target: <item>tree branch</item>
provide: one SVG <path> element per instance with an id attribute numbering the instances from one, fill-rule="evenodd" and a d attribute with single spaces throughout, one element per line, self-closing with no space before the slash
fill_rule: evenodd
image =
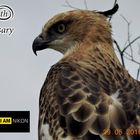
<path id="1" fill-rule="evenodd" d="M 84 3 L 86 10 L 88 9 L 87 2 L 88 1 L 84 0 Z"/>
<path id="2" fill-rule="evenodd" d="M 125 69 L 124 56 L 123 58 L 124 55 L 121 49 L 116 40 L 114 40 L 114 42 L 119 52 L 121 59 L 122 64 Z"/>
<path id="3" fill-rule="evenodd" d="M 140 65 L 140 62 L 137 61 L 131 57 L 131 55 L 126 52 L 125 53 L 124 57 L 129 60 L 139 65 Z M 126 57 L 126 55 L 127 55 L 127 56 Z"/>
<path id="4" fill-rule="evenodd" d="M 140 39 L 140 36 L 137 37 L 126 46 L 122 51 L 124 52 L 135 42 L 139 39 Z"/>
<path id="5" fill-rule="evenodd" d="M 122 14 L 121 16 L 127 24 L 127 31 L 128 29 L 127 38 L 128 38 L 127 41 L 129 45 L 131 41 L 130 40 L 130 36 L 131 38 L 130 33 L 130 26 L 131 22 L 129 22 Z M 131 57 L 133 57 L 133 52 L 132 45 L 130 45 L 130 49 Z"/>
<path id="6" fill-rule="evenodd" d="M 140 64 L 137 72 L 137 81 L 139 79 L 140 71 Z"/>
<path id="7" fill-rule="evenodd" d="M 69 8 L 80 10 L 80 9 L 72 6 L 68 1 L 69 0 L 65 0 L 66 5 L 62 5 L 65 7 L 71 7 Z"/>

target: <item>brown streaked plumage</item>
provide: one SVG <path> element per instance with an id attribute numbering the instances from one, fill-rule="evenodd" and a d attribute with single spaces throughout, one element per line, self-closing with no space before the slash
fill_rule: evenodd
<path id="1" fill-rule="evenodd" d="M 34 52 L 48 48 L 54 49 L 64 54 L 64 57 L 59 62 L 52 66 L 49 72 L 41 90 L 39 104 L 39 135 L 39 140 L 136 140 L 140 139 L 140 135 L 130 135 L 125 132 L 129 129 L 136 132 L 140 127 L 140 82 L 133 79 L 120 63 L 115 54 L 112 43 L 111 30 L 111 26 L 106 17 L 117 12 L 118 6 L 116 5 L 113 9 L 105 12 L 101 12 L 84 10 L 78 10 L 70 11 L 56 15 L 46 23 L 42 30 L 42 33 L 34 40 L 33 47 Z M 120 134 L 116 134 L 118 129 Z M 48 124 L 48 130 L 46 128 Z"/>

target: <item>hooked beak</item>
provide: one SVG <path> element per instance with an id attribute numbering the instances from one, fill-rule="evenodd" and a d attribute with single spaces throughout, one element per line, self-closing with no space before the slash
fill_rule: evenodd
<path id="1" fill-rule="evenodd" d="M 48 47 L 48 43 L 51 41 L 46 41 L 41 33 L 39 36 L 34 39 L 36 40 L 34 40 L 32 45 L 32 49 L 35 55 L 37 55 L 37 51 L 39 51 L 47 48 Z"/>

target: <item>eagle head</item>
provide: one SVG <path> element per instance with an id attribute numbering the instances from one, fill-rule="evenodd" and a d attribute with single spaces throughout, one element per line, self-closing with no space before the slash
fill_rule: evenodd
<path id="1" fill-rule="evenodd" d="M 34 40 L 33 45 L 33 52 L 36 54 L 37 51 L 49 48 L 56 50 L 64 54 L 65 53 L 71 48 L 73 48 L 77 43 L 81 43 L 86 40 L 87 41 L 92 41 L 96 42 L 98 40 L 111 42 L 111 33 L 110 24 L 107 20 L 107 17 L 114 14 L 117 10 L 119 5 L 115 5 L 112 9 L 104 12 L 100 12 L 87 10 L 77 10 L 69 11 L 62 13 L 58 14 L 52 18 L 46 23 L 42 29 L 42 31 L 38 37 Z"/>

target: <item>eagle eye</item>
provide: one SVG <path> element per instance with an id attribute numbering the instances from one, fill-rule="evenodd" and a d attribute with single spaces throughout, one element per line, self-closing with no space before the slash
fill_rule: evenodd
<path id="1" fill-rule="evenodd" d="M 59 23 L 61 24 L 58 24 L 55 30 L 56 30 L 56 32 L 61 34 L 65 32 L 66 30 L 66 25 L 63 23 Z"/>
<path id="2" fill-rule="evenodd" d="M 69 25 L 73 22 L 70 20 L 66 20 L 68 21 L 61 20 L 63 21 L 59 21 L 52 25 L 48 31 L 49 33 L 54 34 L 54 33 L 61 34 L 65 33 L 68 29 Z"/>

